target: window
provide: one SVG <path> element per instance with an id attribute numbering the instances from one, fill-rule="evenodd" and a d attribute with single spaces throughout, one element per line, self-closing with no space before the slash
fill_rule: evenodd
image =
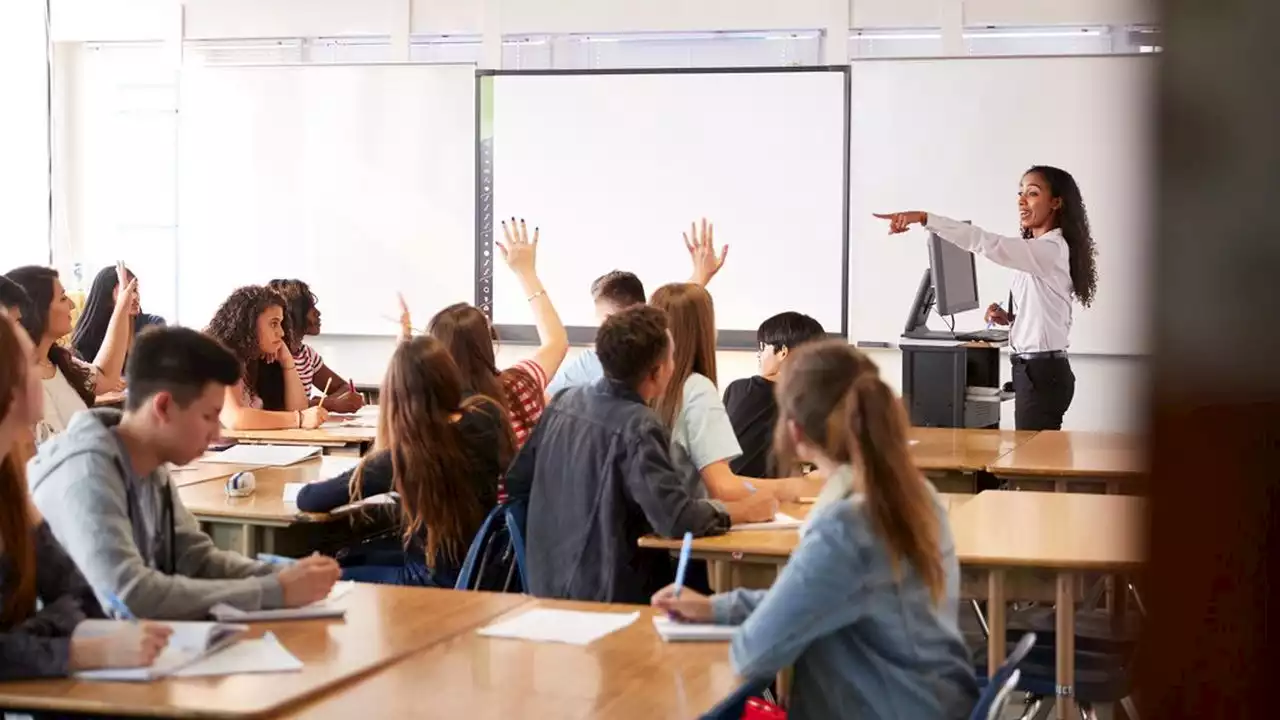
<path id="1" fill-rule="evenodd" d="M 25 264 L 49 264 L 49 195 L 50 189 L 49 116 L 49 84 L 45 4 L 32 2 L 0 2 L 0 26 L 13 32 L 4 33 L 4 41 L 0 43 L 0 85 L 3 89 L 4 125 L 0 137 L 0 273 Z"/>
<path id="2" fill-rule="evenodd" d="M 555 67 L 571 69 L 685 67 L 735 67 L 808 66 L 822 64 L 822 31 L 811 31 L 747 33 L 741 32 L 640 34 L 569 35 L 556 45 Z"/>

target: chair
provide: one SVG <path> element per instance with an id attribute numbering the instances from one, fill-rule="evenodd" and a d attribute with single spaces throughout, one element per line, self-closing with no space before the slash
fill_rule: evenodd
<path id="1" fill-rule="evenodd" d="M 970 715 L 970 720 L 992 720 L 999 717 L 1007 701 L 1009 695 L 1017 685 L 1020 674 L 1018 667 L 1026 658 L 1035 645 L 1036 637 L 1034 633 L 1027 633 L 1022 637 L 996 672 L 994 676 L 983 688 L 977 703 Z"/>
<path id="2" fill-rule="evenodd" d="M 525 548 L 523 536 L 527 514 L 527 507 L 524 500 L 509 499 L 506 503 L 497 506 L 487 516 L 468 550 L 458 574 L 455 590 L 495 590 L 504 592 L 523 591 L 528 588 L 525 566 Z M 518 573 L 519 587 L 514 585 Z"/>
<path id="3" fill-rule="evenodd" d="M 700 720 L 741 720 L 745 711 L 746 704 L 751 698 L 764 696 L 768 693 L 773 682 L 773 677 L 763 679 L 746 681 L 731 694 L 706 713 L 701 716 Z"/>

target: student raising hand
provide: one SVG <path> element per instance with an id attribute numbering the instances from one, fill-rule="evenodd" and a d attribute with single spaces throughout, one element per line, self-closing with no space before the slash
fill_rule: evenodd
<path id="1" fill-rule="evenodd" d="M 684 234 L 685 246 L 690 255 L 693 267 L 693 272 L 690 279 L 691 282 L 705 287 L 723 266 L 727 257 L 729 246 L 724 244 L 718 256 L 714 245 L 714 225 L 702 217 L 700 231 L 698 222 L 691 223 L 690 231 Z"/>
<path id="2" fill-rule="evenodd" d="M 400 331 L 399 341 L 406 341 L 412 338 L 413 333 L 411 313 L 406 301 L 402 293 L 396 293 L 400 311 L 399 317 Z"/>
<path id="3" fill-rule="evenodd" d="M 512 218 L 509 223 L 503 220 L 502 224 L 505 241 L 496 243 L 508 267 L 519 276 L 525 274 L 532 274 L 536 272 L 536 253 L 540 233 L 540 229 L 536 227 L 531 241 L 529 237 L 525 220 Z"/>

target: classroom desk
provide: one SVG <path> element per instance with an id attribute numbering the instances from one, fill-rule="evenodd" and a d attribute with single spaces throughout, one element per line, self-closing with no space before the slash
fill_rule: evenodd
<path id="1" fill-rule="evenodd" d="M 282 644 L 305 664 L 299 672 L 205 678 L 171 679 L 148 683 L 85 682 L 58 680 L 0 683 L 0 705 L 11 710 L 182 718 L 250 718 L 273 714 L 396 662 L 416 652 L 486 625 L 494 618 L 529 603 L 525 596 L 369 585 L 359 585 L 338 602 L 349 608 L 345 620 L 320 620 L 256 624 L 251 637 L 268 630 L 275 633 Z M 437 695 L 448 695 L 449 687 L 435 687 L 440 692 L 425 692 L 425 685 L 417 687 L 415 695 L 429 706 Z M 368 708 L 354 717 L 394 717 L 380 713 L 368 714 Z"/>
<path id="2" fill-rule="evenodd" d="M 691 545 L 691 557 L 707 561 L 711 589 L 715 592 L 724 592 L 739 587 L 770 587 L 800 541 L 799 532 L 784 530 L 757 530 L 753 531 L 733 531 L 719 536 L 696 538 Z M 679 552 L 683 541 L 650 535 L 639 539 L 639 547 Z M 951 515 L 974 498 L 972 494 L 939 493 L 940 498 Z M 813 506 L 808 504 L 782 503 L 780 511 L 798 519 L 806 517 Z"/>
<path id="3" fill-rule="evenodd" d="M 985 470 L 999 459 L 1032 439 L 1037 433 L 1033 431 L 1021 431 L 953 428 L 913 427 L 909 429 L 910 453 L 917 467 L 937 482 L 940 478 L 957 475 L 963 476 L 963 489 L 969 492 L 976 492 L 973 476 Z M 960 490 L 952 483 L 940 484 L 940 490 Z"/>
<path id="4" fill-rule="evenodd" d="M 376 440 L 376 428 L 361 426 L 332 426 L 315 429 L 257 430 L 237 430 L 223 429 L 221 433 L 223 438 L 249 444 L 306 445 L 316 446 L 324 448 L 326 453 L 333 454 L 364 455 Z"/>
<path id="5" fill-rule="evenodd" d="M 333 519 L 332 515 L 301 513 L 293 503 L 286 503 L 283 498 L 284 483 L 309 483 L 320 479 L 320 471 L 323 465 L 319 458 L 286 467 L 253 468 L 256 482 L 255 492 L 251 496 L 238 498 L 226 496 L 223 482 L 188 483 L 179 487 L 179 495 L 184 505 L 205 527 L 217 546 L 238 551 L 252 558 L 257 552 L 279 552 L 277 532 L 305 523 L 327 522 Z M 239 466 L 208 464 L 226 471 L 219 477 L 226 477 Z"/>
<path id="6" fill-rule="evenodd" d="M 1098 489 L 1103 483 L 1108 493 L 1139 494 L 1147 467 L 1144 440 L 1141 436 L 1116 433 L 1077 431 L 1043 431 L 992 462 L 987 471 L 1024 488 L 1067 491 L 1072 484 L 1086 484 Z"/>
<path id="7" fill-rule="evenodd" d="M 1006 631 L 1005 617 L 1006 599 L 1005 586 L 1007 573 L 1031 570 L 1056 571 L 1056 647 L 1057 685 L 1070 690 L 1074 684 L 1074 629 L 1075 593 L 1081 572 L 1130 572 L 1145 561 L 1146 501 L 1138 497 L 1089 494 L 990 491 L 982 493 L 952 516 L 952 529 L 960 564 L 985 571 L 988 579 L 989 673 L 993 673 L 1005 657 Z M 1056 699 L 1057 718 L 1075 717 L 1075 701 L 1069 694 Z M 1112 611 L 1123 616 L 1124 603 L 1115 603 Z"/>
<path id="8" fill-rule="evenodd" d="M 663 643 L 652 626 L 653 611 L 648 607 L 548 600 L 536 600 L 507 614 L 514 616 L 534 607 L 612 612 L 640 612 L 642 616 L 630 626 L 586 646 L 481 637 L 472 631 L 454 636 L 378 672 L 347 689 L 320 697 L 283 716 L 294 720 L 355 717 L 384 718 L 418 717 L 465 718 L 471 720 L 607 718 L 611 719 L 694 718 L 707 711 L 737 687 L 726 643 Z"/>
<path id="9" fill-rule="evenodd" d="M 196 462 L 180 468 L 170 469 L 170 477 L 176 487 L 182 487 L 217 480 L 222 480 L 237 472 L 257 470 L 259 466 L 247 465 Z M 219 488 L 223 485 L 219 483 Z"/>

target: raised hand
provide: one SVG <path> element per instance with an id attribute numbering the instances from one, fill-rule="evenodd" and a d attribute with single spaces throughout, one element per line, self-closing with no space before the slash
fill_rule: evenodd
<path id="1" fill-rule="evenodd" d="M 684 234 L 685 246 L 690 255 L 693 271 L 690 281 L 705 287 L 723 266 L 727 257 L 729 246 L 724 244 L 718 256 L 714 244 L 714 225 L 702 217 L 700 229 L 697 222 L 691 223 L 691 229 Z"/>
<path id="2" fill-rule="evenodd" d="M 529 237 L 525 220 L 512 218 L 509 222 L 504 220 L 502 224 L 505 242 L 500 241 L 496 243 L 508 267 L 518 275 L 525 274 L 533 275 L 536 271 L 536 254 L 540 233 L 540 229 L 536 227 L 531 241 Z"/>

